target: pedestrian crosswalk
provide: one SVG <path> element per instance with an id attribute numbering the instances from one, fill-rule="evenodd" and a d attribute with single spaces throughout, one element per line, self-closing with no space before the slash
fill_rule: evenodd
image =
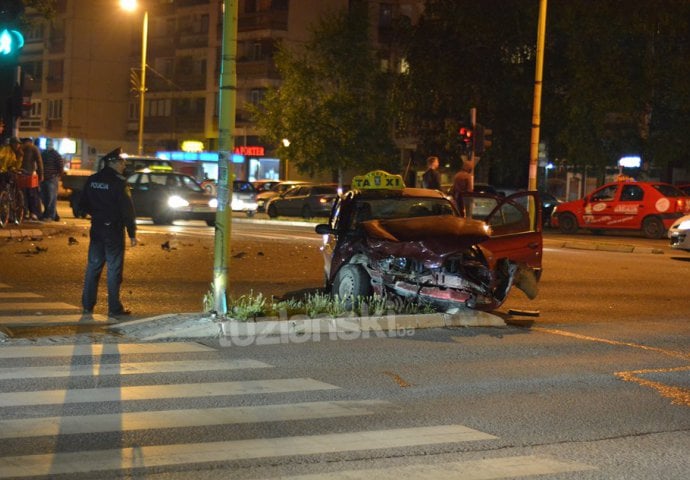
<path id="1" fill-rule="evenodd" d="M 457 424 L 403 427 L 396 421 L 391 429 L 350 427 L 346 419 L 379 418 L 398 415 L 400 409 L 391 401 L 367 398 L 351 401 L 339 385 L 308 377 L 280 378 L 272 364 L 250 358 L 226 358 L 213 348 L 193 342 L 162 343 L 105 343 L 62 345 L 0 345 L 0 478 L 53 477 L 60 475 L 85 475 L 89 478 L 117 478 L 150 469 L 192 469 L 197 465 L 254 461 L 277 465 L 282 458 L 404 449 L 471 442 L 493 442 L 500 438 L 493 434 Z M 346 470 L 335 473 L 317 473 L 280 478 L 308 479 L 431 478 L 503 479 L 588 470 L 593 466 L 546 457 L 532 456 L 497 457 L 480 460 L 405 465 L 382 469 Z M 314 422 L 314 434 L 266 435 L 234 438 L 238 426 L 282 425 L 293 422 Z M 204 428 L 223 427 L 227 434 L 204 441 L 203 432 Z M 92 448 L 83 438 L 99 439 Z M 277 427 L 276 432 L 290 432 L 290 428 Z M 339 428 L 327 427 L 340 418 Z M 211 375 L 191 381 L 202 372 Z M 28 448 L 17 451 L 17 441 Z M 180 429 L 197 434 L 180 435 Z M 288 398 L 283 403 L 269 399 Z"/>
<path id="2" fill-rule="evenodd" d="M 39 293 L 14 290 L 12 285 L 0 283 L 0 326 L 13 327 L 62 325 L 81 325 L 104 324 L 109 322 L 109 318 L 104 315 L 97 314 L 85 316 L 81 314 L 81 306 L 60 302 L 51 301 Z"/>

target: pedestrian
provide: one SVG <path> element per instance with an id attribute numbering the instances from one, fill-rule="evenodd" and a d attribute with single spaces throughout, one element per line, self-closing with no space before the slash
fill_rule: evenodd
<path id="1" fill-rule="evenodd" d="M 51 139 L 46 139 L 46 148 L 42 153 L 44 178 L 40 185 L 40 194 L 44 210 L 41 220 L 48 220 L 59 221 L 60 218 L 57 212 L 57 196 L 60 179 L 63 173 L 64 162 L 62 156 L 55 150 Z"/>
<path id="2" fill-rule="evenodd" d="M 103 267 L 107 262 L 107 283 L 109 316 L 116 317 L 131 315 L 130 311 L 125 309 L 120 300 L 120 289 L 123 274 L 125 247 L 125 231 L 126 229 L 132 247 L 137 246 L 135 215 L 132 199 L 123 173 L 125 169 L 125 159 L 120 157 L 119 151 L 115 151 L 104 159 L 105 166 L 102 170 L 88 178 L 80 199 L 79 214 L 91 214 L 90 242 L 82 298 L 83 314 L 92 314 L 97 301 L 98 285 Z"/>
<path id="3" fill-rule="evenodd" d="M 29 219 L 38 221 L 41 214 L 41 208 L 39 190 L 39 186 L 42 181 L 44 175 L 42 157 L 39 149 L 33 142 L 31 137 L 22 138 L 22 143 L 21 147 L 23 154 L 22 162 L 23 180 L 23 187 L 25 199 L 26 212 Z"/>
<path id="4" fill-rule="evenodd" d="M 441 179 L 439 171 L 438 173 L 439 161 L 438 157 L 434 156 L 427 157 L 427 169 L 422 177 L 422 184 L 423 188 L 441 190 Z"/>
<path id="5" fill-rule="evenodd" d="M 463 159 L 461 170 L 454 176 L 453 183 L 451 190 L 451 193 L 458 207 L 463 215 L 470 212 L 465 212 L 462 193 L 467 192 L 472 192 L 474 187 L 473 161 Z"/>

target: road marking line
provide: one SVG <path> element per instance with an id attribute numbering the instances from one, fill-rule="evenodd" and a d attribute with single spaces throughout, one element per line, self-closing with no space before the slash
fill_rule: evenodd
<path id="1" fill-rule="evenodd" d="M 59 417 L 47 417 L 0 421 L 0 438 L 18 438 L 141 430 L 193 427 L 215 425 L 244 424 L 259 422 L 275 422 L 371 415 L 385 408 L 395 408 L 393 404 L 379 400 L 366 401 L 333 401 L 238 407 L 213 408 L 193 410 L 179 410 L 127 412 L 117 414 L 87 415 Z"/>
<path id="2" fill-rule="evenodd" d="M 12 303 L 4 303 L 0 304 L 0 311 L 10 311 L 31 310 L 33 311 L 38 310 L 63 310 L 65 309 L 74 310 L 78 308 L 73 305 L 61 302 L 16 302 Z"/>
<path id="3" fill-rule="evenodd" d="M 28 298 L 43 298 L 43 296 L 35 293 L 29 292 L 0 292 L 0 299 L 5 299 Z"/>
<path id="4" fill-rule="evenodd" d="M 497 437 L 460 425 L 440 426 L 304 436 L 156 446 L 140 446 L 108 450 L 0 457 L 0 477 L 18 477 L 83 473 L 99 471 L 216 462 L 262 458 L 273 458 L 280 456 L 308 455 L 354 451 L 360 451 L 485 440 L 493 440 Z"/>
<path id="5" fill-rule="evenodd" d="M 286 237 L 285 235 L 275 234 L 248 233 L 239 232 L 235 233 L 234 230 L 231 234 L 232 237 L 248 237 L 265 239 L 272 240 L 277 240 L 296 239 L 310 241 L 322 242 L 322 238 L 316 235 L 307 236 L 301 235 L 290 235 Z"/>
<path id="6" fill-rule="evenodd" d="M 15 315 L 9 316 L 0 316 L 0 325 L 11 326 L 22 326 L 43 325 L 62 324 L 69 323 L 77 325 L 90 325 L 96 323 L 104 323 L 109 322 L 109 318 L 104 315 L 97 314 L 85 316 L 81 314 L 64 314 L 54 315 L 27 315 L 19 316 Z M 72 307 L 76 309 L 78 307 Z"/>
<path id="7" fill-rule="evenodd" d="M 661 396 L 672 400 L 672 404 L 690 406 L 690 389 L 668 385 L 663 383 L 651 380 L 640 378 L 639 375 L 659 373 L 668 373 L 675 372 L 690 371 L 690 365 L 683 367 L 639 370 L 633 371 L 628 371 L 616 372 L 615 375 L 625 381 L 636 383 L 641 386 L 650 388 L 657 391 Z"/>
<path id="8" fill-rule="evenodd" d="M 232 360 L 193 360 L 133 363 L 106 363 L 96 362 L 84 365 L 60 365 L 37 367 L 20 367 L 0 368 L 0 380 L 16 379 L 88 376 L 98 377 L 112 375 L 133 375 L 163 373 L 175 373 L 190 372 L 263 368 L 270 368 L 271 365 L 251 359 L 234 359 Z"/>
<path id="9" fill-rule="evenodd" d="M 48 357 L 98 356 L 109 355 L 147 354 L 208 352 L 216 352 L 213 348 L 194 342 L 172 342 L 168 343 L 112 343 L 90 344 L 50 345 L 36 345 L 0 347 L 0 359 L 13 358 Z"/>
<path id="10" fill-rule="evenodd" d="M 226 396 L 320 390 L 332 390 L 341 388 L 336 386 L 308 378 L 291 378 L 289 379 L 279 379 L 182 384 L 166 385 L 150 385 L 106 388 L 30 391 L 0 393 L 0 407 L 40 405 L 62 405 L 80 403 L 105 402 L 121 402 L 138 400 L 192 398 L 216 396 Z"/>
<path id="11" fill-rule="evenodd" d="M 351 470 L 327 473 L 287 476 L 280 476 L 284 480 L 356 480 L 360 479 L 395 480 L 412 478 L 417 479 L 454 480 L 461 478 L 465 480 L 493 480 L 538 475 L 550 475 L 596 469 L 595 467 L 576 462 L 566 462 L 543 457 L 531 456 L 516 456 L 511 457 L 451 462 L 439 464 L 421 464 L 381 469 Z"/>
<path id="12" fill-rule="evenodd" d="M 623 346 L 630 347 L 647 351 L 650 351 L 685 360 L 690 360 L 690 354 L 682 352 L 680 352 L 628 342 L 612 340 L 584 335 L 566 331 L 541 327 L 532 327 L 531 330 L 584 340 L 618 346 Z"/>

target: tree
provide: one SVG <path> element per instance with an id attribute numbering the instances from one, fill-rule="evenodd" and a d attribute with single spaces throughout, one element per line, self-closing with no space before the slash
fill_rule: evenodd
<path id="1" fill-rule="evenodd" d="M 392 168 L 396 161 L 393 139 L 392 116 L 388 101 L 390 78 L 379 68 L 368 33 L 369 25 L 366 4 L 353 3 L 349 10 L 342 10 L 322 18 L 312 30 L 310 40 L 303 46 L 280 44 L 275 60 L 283 81 L 279 88 L 269 90 L 260 106 L 253 110 L 253 116 L 268 141 L 278 146 L 277 154 L 297 166 L 300 171 L 311 173 L 327 170 L 335 172 L 345 169 Z M 283 146 L 283 139 L 289 140 L 289 146 Z"/>

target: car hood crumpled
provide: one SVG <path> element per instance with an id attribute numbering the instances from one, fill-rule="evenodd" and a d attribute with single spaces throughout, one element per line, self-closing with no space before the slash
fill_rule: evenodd
<path id="1" fill-rule="evenodd" d="M 384 258 L 390 256 L 412 258 L 417 259 L 429 267 L 440 265 L 447 256 L 465 250 L 469 247 L 489 239 L 491 232 L 490 228 L 482 221 L 467 219 L 451 215 L 418 217 L 395 219 L 379 219 L 362 222 L 361 226 L 366 236 L 366 245 L 370 255 L 376 258 Z"/>

